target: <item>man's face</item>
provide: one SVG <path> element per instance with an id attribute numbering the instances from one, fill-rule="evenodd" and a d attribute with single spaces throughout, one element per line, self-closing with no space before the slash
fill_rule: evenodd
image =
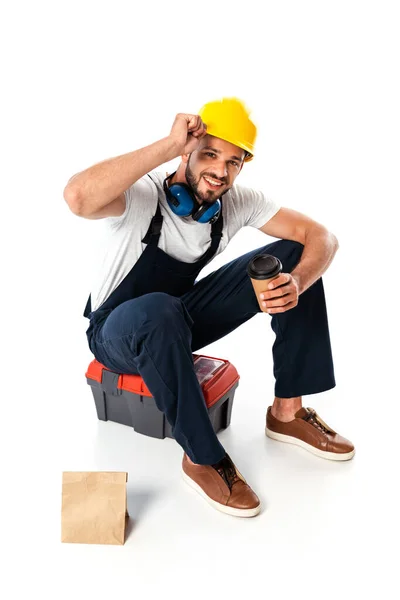
<path id="1" fill-rule="evenodd" d="M 200 140 L 199 147 L 193 152 L 183 159 L 187 161 L 185 173 L 186 179 L 200 203 L 204 201 L 213 203 L 231 188 L 243 165 L 243 161 L 245 156 L 245 151 L 238 147 L 228 142 L 207 134 Z"/>

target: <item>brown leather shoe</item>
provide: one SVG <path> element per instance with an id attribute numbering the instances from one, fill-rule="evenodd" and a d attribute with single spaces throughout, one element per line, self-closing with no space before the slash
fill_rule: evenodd
<path id="1" fill-rule="evenodd" d="M 188 459 L 186 453 L 184 453 L 182 464 L 182 475 L 184 480 L 194 489 L 200 494 L 215 508 L 220 511 L 233 516 L 242 517 L 252 517 L 257 515 L 260 511 L 261 506 L 260 501 L 256 495 L 236 468 L 228 454 L 215 465 L 199 465 L 191 464 Z"/>
<path id="2" fill-rule="evenodd" d="M 278 420 L 272 414 L 270 405 L 267 411 L 265 432 L 267 436 L 273 439 L 298 445 L 307 450 L 320 457 L 332 460 L 343 461 L 351 459 L 355 453 L 354 445 L 348 440 L 338 434 L 327 425 L 317 414 L 312 408 L 307 408 L 303 407 L 295 413 L 295 418 L 291 421 L 286 423 Z"/>

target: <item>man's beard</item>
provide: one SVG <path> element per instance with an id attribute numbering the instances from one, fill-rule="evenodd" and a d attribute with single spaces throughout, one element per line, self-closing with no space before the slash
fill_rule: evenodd
<path id="1" fill-rule="evenodd" d="M 190 157 L 186 166 L 185 175 L 188 184 L 194 194 L 199 201 L 203 202 L 207 202 L 212 203 L 219 199 L 223 194 L 227 192 L 229 188 L 225 188 L 226 182 L 222 184 L 223 191 L 219 193 L 219 190 L 207 190 L 205 194 L 199 190 L 199 185 L 201 180 L 204 175 L 206 175 L 218 181 L 221 180 L 210 172 L 205 172 L 200 175 L 197 182 L 194 174 L 189 165 Z"/>

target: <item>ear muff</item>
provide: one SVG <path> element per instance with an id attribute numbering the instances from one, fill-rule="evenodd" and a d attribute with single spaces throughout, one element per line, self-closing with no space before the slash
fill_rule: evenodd
<path id="1" fill-rule="evenodd" d="M 203 202 L 201 205 L 194 196 L 190 187 L 184 183 L 176 183 L 168 187 L 167 181 L 176 173 L 173 173 L 164 180 L 163 187 L 167 200 L 169 206 L 174 214 L 181 217 L 186 217 L 191 215 L 194 220 L 201 223 L 212 223 L 218 218 L 221 208 L 221 202 L 218 200 L 213 203 Z"/>
<path id="2" fill-rule="evenodd" d="M 198 210 L 191 217 L 198 222 L 203 223 L 211 223 L 211 224 L 217 220 L 220 213 L 221 207 L 221 203 L 219 199 L 213 203 L 208 203 L 204 202 L 200 205 Z"/>
<path id="3" fill-rule="evenodd" d="M 183 217 L 190 216 L 197 208 L 197 202 L 193 196 L 189 187 L 185 183 L 174 184 L 168 187 L 167 182 L 168 177 L 164 182 L 164 189 L 168 203 L 172 211 L 177 215 Z"/>

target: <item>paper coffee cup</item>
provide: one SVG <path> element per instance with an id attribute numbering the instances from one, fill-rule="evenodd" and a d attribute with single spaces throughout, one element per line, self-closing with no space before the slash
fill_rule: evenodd
<path id="1" fill-rule="evenodd" d="M 258 254 L 251 259 L 247 267 L 247 272 L 251 280 L 255 294 L 261 310 L 266 313 L 267 309 L 260 304 L 264 301 L 260 297 L 261 293 L 268 291 L 267 287 L 269 282 L 274 279 L 277 278 L 282 271 L 282 262 L 277 258 L 268 254 Z"/>

